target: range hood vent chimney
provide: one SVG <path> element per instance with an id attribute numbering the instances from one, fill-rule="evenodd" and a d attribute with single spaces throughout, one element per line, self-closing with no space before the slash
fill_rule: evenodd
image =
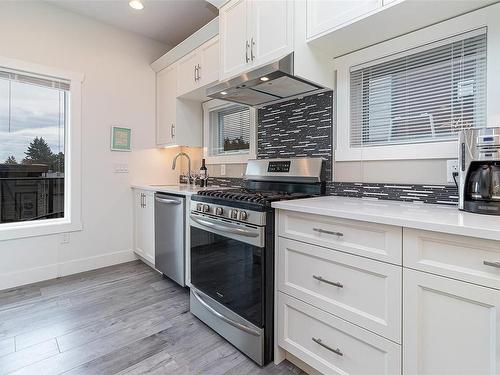
<path id="1" fill-rule="evenodd" d="M 207 89 L 207 97 L 229 101 L 251 106 L 260 106 L 283 99 L 295 97 L 302 95 L 309 95 L 323 90 L 324 88 L 308 81 L 294 76 L 294 55 L 291 53 L 283 58 L 272 63 L 256 69 L 229 80 L 220 83 Z"/>

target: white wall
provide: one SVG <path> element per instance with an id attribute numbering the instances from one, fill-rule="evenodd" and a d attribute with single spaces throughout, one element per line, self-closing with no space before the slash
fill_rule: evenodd
<path id="1" fill-rule="evenodd" d="M 157 156 L 154 163 L 148 165 L 147 173 L 154 176 L 166 176 L 167 166 L 160 161 L 169 153 L 158 150 L 140 151 L 154 147 L 154 98 L 155 76 L 149 64 L 165 52 L 167 47 L 159 43 L 97 22 L 41 2 L 0 2 L 0 55 L 7 57 L 83 73 L 86 77 L 82 87 L 82 180 L 83 231 L 71 233 L 69 244 L 61 244 L 61 234 L 0 242 L 0 289 L 134 259 L 132 252 L 132 208 L 128 174 L 113 174 L 113 163 L 129 163 L 133 173 L 153 155 Z M 132 128 L 134 153 L 109 152 L 110 125 L 118 125 Z"/>

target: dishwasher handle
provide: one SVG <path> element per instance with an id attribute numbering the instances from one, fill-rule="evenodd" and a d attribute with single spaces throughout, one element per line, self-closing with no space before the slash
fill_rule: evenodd
<path id="1" fill-rule="evenodd" d="M 157 196 L 155 196 L 155 200 L 158 202 L 166 204 L 178 205 L 182 203 L 182 201 L 178 200 L 171 199 L 161 198 Z"/>

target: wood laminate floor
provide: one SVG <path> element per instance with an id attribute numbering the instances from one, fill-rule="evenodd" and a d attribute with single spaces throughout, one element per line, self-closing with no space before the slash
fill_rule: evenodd
<path id="1" fill-rule="evenodd" d="M 259 374 L 264 375 L 305 374 L 287 361 L 278 366 L 270 365 L 264 368 L 260 368 L 191 314 L 189 310 L 189 296 L 187 291 L 157 273 L 141 262 L 136 261 L 13 289 L 0 291 L 0 374 L 72 374 L 126 375 L 147 374 Z"/>

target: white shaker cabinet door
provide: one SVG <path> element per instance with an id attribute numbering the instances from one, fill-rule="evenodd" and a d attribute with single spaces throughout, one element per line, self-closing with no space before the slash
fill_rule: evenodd
<path id="1" fill-rule="evenodd" d="M 174 137 L 176 118 L 176 103 L 177 81 L 176 77 L 177 71 L 177 66 L 173 65 L 166 68 L 157 73 L 157 78 L 156 83 L 157 87 L 156 108 L 157 144 L 162 145 L 173 143 Z"/>
<path id="2" fill-rule="evenodd" d="M 219 73 L 219 38 L 220 37 L 216 36 L 199 47 L 200 63 L 198 74 L 199 80 L 199 85 L 204 86 L 218 81 Z"/>
<path id="3" fill-rule="evenodd" d="M 382 7 L 382 0 L 307 0 L 307 38 L 311 39 L 318 35 L 334 29 L 340 28 L 344 24 L 348 23 L 359 17 L 376 10 Z"/>
<path id="4" fill-rule="evenodd" d="M 140 256 L 154 265 L 155 261 L 154 223 L 154 192 L 139 190 L 134 190 L 134 251 Z"/>
<path id="5" fill-rule="evenodd" d="M 500 291 L 417 271 L 405 269 L 403 276 L 404 281 L 403 332 L 403 369 L 405 375 L 461 375 L 480 374 L 500 375 L 500 313 Z"/>
<path id="6" fill-rule="evenodd" d="M 251 59 L 254 66 L 258 66 L 266 64 L 280 58 L 293 51 L 293 2 L 286 0 L 273 1 L 257 0 L 252 2 L 249 25 L 253 28 L 249 31 Z"/>
<path id="7" fill-rule="evenodd" d="M 231 0 L 220 9 L 219 17 L 220 27 L 219 25 L 220 49 L 220 73 L 219 71 L 220 81 L 234 76 L 248 69 L 250 62 L 250 47 L 248 38 L 247 21 L 249 2 L 248 0 Z"/>
<path id="8" fill-rule="evenodd" d="M 194 51 L 183 57 L 177 64 L 178 65 L 177 70 L 178 79 L 177 80 L 177 96 L 183 95 L 194 90 L 198 87 L 198 68 L 200 65 L 200 56 L 198 50 L 194 50 Z"/>

